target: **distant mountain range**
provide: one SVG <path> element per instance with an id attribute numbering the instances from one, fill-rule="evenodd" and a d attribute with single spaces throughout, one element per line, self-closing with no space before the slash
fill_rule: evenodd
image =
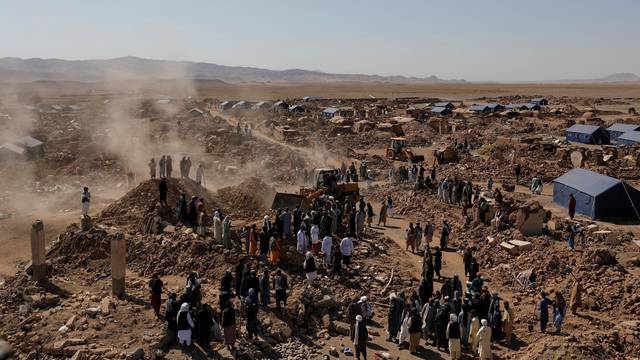
<path id="1" fill-rule="evenodd" d="M 12 57 L 0 58 L 0 82 L 68 81 L 87 82 L 138 80 L 194 79 L 203 80 L 217 80 L 229 83 L 380 83 L 428 84 L 468 83 L 464 80 L 445 80 L 435 76 L 423 77 L 387 76 L 360 74 L 339 74 L 297 69 L 281 70 L 273 70 L 250 67 L 229 66 L 200 62 L 157 60 L 129 56 L 104 60 L 77 60 L 43 59 L 38 58 L 24 59 Z M 617 73 L 602 78 L 579 80 L 571 79 L 543 81 L 541 83 L 601 83 L 640 82 L 640 76 L 632 73 Z"/>
<path id="2" fill-rule="evenodd" d="M 578 80 L 572 79 L 560 80 L 544 81 L 550 83 L 627 83 L 640 82 L 640 76 L 633 73 L 616 73 L 601 78 Z"/>
<path id="3" fill-rule="evenodd" d="M 76 81 L 89 82 L 111 80 L 131 80 L 180 79 L 219 80 L 230 83 L 333 83 L 348 82 L 371 83 L 465 83 L 465 80 L 444 80 L 434 76 L 424 78 L 397 76 L 388 76 L 357 74 L 336 74 L 298 69 L 282 70 L 272 70 L 257 68 L 219 65 L 210 63 L 178 61 L 154 60 L 135 57 L 125 57 L 103 60 L 76 60 L 42 59 L 38 58 L 24 59 L 8 57 L 0 59 L 0 81 L 11 82 L 54 81 Z"/>

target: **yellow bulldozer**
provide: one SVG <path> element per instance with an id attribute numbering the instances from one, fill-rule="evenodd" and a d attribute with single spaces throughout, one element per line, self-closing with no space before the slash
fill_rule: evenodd
<path id="1" fill-rule="evenodd" d="M 391 143 L 390 147 L 386 151 L 386 157 L 393 160 L 399 160 L 399 161 L 415 163 L 424 162 L 425 159 L 423 155 L 418 155 L 414 154 L 412 150 L 409 146 L 405 137 L 393 137 L 391 139 Z"/>
<path id="2" fill-rule="evenodd" d="M 283 193 L 277 192 L 272 203 L 272 209 L 282 209 L 287 208 L 292 209 L 299 205 L 304 212 L 314 207 L 316 199 L 324 195 L 332 196 L 341 202 L 348 198 L 356 202 L 360 200 L 359 188 L 358 183 L 338 183 L 341 175 L 339 169 L 325 168 L 314 169 L 312 179 L 313 183 L 313 187 L 301 187 L 299 194 L 291 193 Z"/>

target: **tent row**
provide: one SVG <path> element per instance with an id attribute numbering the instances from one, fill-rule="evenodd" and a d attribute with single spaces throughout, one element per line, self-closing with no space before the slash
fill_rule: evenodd
<path id="1" fill-rule="evenodd" d="M 588 144 L 596 144 L 600 145 L 615 142 L 621 145 L 634 146 L 640 144 L 640 125 L 616 123 L 605 129 L 602 127 L 594 125 L 574 124 L 566 130 L 566 138 L 568 141 Z"/>

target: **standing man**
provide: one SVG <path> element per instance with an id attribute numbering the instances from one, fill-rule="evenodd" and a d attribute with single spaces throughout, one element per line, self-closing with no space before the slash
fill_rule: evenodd
<path id="1" fill-rule="evenodd" d="M 543 290 L 540 295 L 541 299 L 538 305 L 539 315 L 540 327 L 541 333 L 545 333 L 549 318 L 548 308 L 551 303 L 551 300 L 547 298 L 547 295 Z"/>
<path id="2" fill-rule="evenodd" d="M 504 301 L 504 310 L 502 319 L 502 323 L 504 331 L 505 339 L 507 346 L 511 346 L 511 342 L 513 327 L 513 312 L 508 301 Z"/>
<path id="3" fill-rule="evenodd" d="M 171 156 L 167 156 L 166 161 L 166 177 L 170 178 L 172 174 L 172 160 Z"/>
<path id="4" fill-rule="evenodd" d="M 83 191 L 81 198 L 82 208 L 82 213 L 83 217 L 87 217 L 88 215 L 90 203 L 91 195 L 88 189 L 88 187 L 84 186 Z"/>
<path id="5" fill-rule="evenodd" d="M 296 233 L 297 234 L 302 222 L 302 213 L 299 206 L 296 206 L 293 212 L 293 219 L 294 233 Z"/>
<path id="6" fill-rule="evenodd" d="M 250 295 L 246 297 L 245 302 L 246 329 L 248 338 L 252 340 L 256 335 L 257 337 L 258 321 L 257 317 L 258 311 L 258 305 L 254 301 L 253 295 L 257 290 L 252 288 L 248 290 Z"/>
<path id="7" fill-rule="evenodd" d="M 310 232 L 311 240 L 312 251 L 315 253 L 318 253 L 320 249 L 320 241 L 319 236 L 320 232 L 318 227 L 316 224 L 312 224 Z"/>
<path id="8" fill-rule="evenodd" d="M 164 284 L 159 278 L 157 273 L 154 273 L 150 281 L 149 282 L 149 286 L 151 294 L 150 300 L 151 304 L 156 316 L 160 316 L 161 297 L 162 289 Z"/>
<path id="9" fill-rule="evenodd" d="M 573 220 L 575 215 L 576 207 L 576 200 L 573 194 L 570 194 L 569 197 L 569 202 L 568 207 L 569 217 Z"/>
<path id="10" fill-rule="evenodd" d="M 192 162 L 190 158 L 191 157 L 187 157 L 185 164 L 185 174 L 186 178 L 189 178 L 190 176 L 190 170 L 192 166 Z"/>
<path id="11" fill-rule="evenodd" d="M 344 238 L 343 238 L 340 244 L 340 250 L 342 257 L 342 263 L 346 266 L 350 265 L 353 248 L 353 244 L 350 235 L 348 235 Z"/>
<path id="12" fill-rule="evenodd" d="M 422 335 L 422 319 L 421 315 L 418 310 L 419 309 L 412 309 L 410 314 L 409 333 L 410 338 L 409 341 L 410 345 L 409 350 L 412 355 L 416 355 L 418 352 L 418 348 L 420 344 L 420 340 Z"/>
<path id="13" fill-rule="evenodd" d="M 152 158 L 148 165 L 149 166 L 150 174 L 150 178 L 153 179 L 151 180 L 156 179 L 156 164 L 154 158 Z"/>
<path id="14" fill-rule="evenodd" d="M 447 324 L 446 335 L 448 341 L 450 356 L 450 360 L 455 360 L 460 359 L 461 353 L 461 346 L 460 341 L 461 335 L 460 326 L 457 315 L 451 313 L 448 325 Z"/>
<path id="15" fill-rule="evenodd" d="M 351 336 L 353 341 L 354 346 L 357 360 L 360 360 L 362 354 L 362 359 L 367 360 L 367 350 L 366 352 L 368 337 L 368 331 L 365 323 L 364 323 L 362 315 L 357 315 L 355 324 L 354 329 Z"/>
<path id="16" fill-rule="evenodd" d="M 483 360 L 486 359 L 492 359 L 491 342 L 491 333 L 492 333 L 491 329 L 488 325 L 487 319 L 482 319 L 481 322 L 482 326 L 477 333 L 475 341 L 478 343 L 478 349 L 479 359 Z"/>
<path id="17" fill-rule="evenodd" d="M 280 218 L 282 225 L 282 234 L 286 239 L 291 233 L 291 215 L 288 208 L 287 208 L 281 213 Z"/>
<path id="18" fill-rule="evenodd" d="M 304 254 L 306 253 L 307 245 L 307 240 L 304 227 L 303 227 L 298 230 L 297 235 L 297 250 L 300 254 Z"/>
<path id="19" fill-rule="evenodd" d="M 415 235 L 415 240 L 414 242 L 416 250 L 419 252 L 422 246 L 422 241 L 423 233 L 422 228 L 420 223 L 418 222 L 415 227 L 414 229 Z"/>
<path id="20" fill-rule="evenodd" d="M 440 247 L 443 251 L 447 249 L 448 238 L 451 230 L 447 220 L 445 220 L 447 219 L 443 220 L 443 224 L 441 233 L 440 242 Z"/>
<path id="21" fill-rule="evenodd" d="M 205 178 L 204 169 L 202 162 L 201 164 L 200 162 L 196 171 L 196 181 L 198 184 L 199 185 L 206 188 L 206 182 Z"/>
<path id="22" fill-rule="evenodd" d="M 274 285 L 276 300 L 276 310 L 281 312 L 281 301 L 286 308 L 287 290 L 288 287 L 286 275 L 282 274 L 281 270 L 278 269 L 274 278 Z"/>
<path id="23" fill-rule="evenodd" d="M 166 157 L 163 155 L 159 161 L 158 166 L 159 164 L 159 177 L 161 178 L 166 177 Z"/>
<path id="24" fill-rule="evenodd" d="M 442 253 L 439 247 L 435 248 L 433 259 L 434 257 L 434 270 L 438 277 L 438 279 L 441 279 L 440 271 L 442 268 Z"/>
<path id="25" fill-rule="evenodd" d="M 323 238 L 322 243 L 322 250 L 321 250 L 324 255 L 324 264 L 326 268 L 329 268 L 331 263 L 331 258 L 333 241 L 332 237 L 328 234 Z"/>
<path id="26" fill-rule="evenodd" d="M 180 172 L 181 178 L 185 179 L 185 174 L 186 158 L 187 157 L 183 156 L 179 163 L 180 168 Z"/>

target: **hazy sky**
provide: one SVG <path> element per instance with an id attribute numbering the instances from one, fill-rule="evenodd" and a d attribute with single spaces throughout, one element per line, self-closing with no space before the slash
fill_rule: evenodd
<path id="1" fill-rule="evenodd" d="M 298 68 L 331 72 L 418 76 L 436 75 L 443 78 L 462 78 L 475 81 L 493 80 L 503 81 L 595 78 L 618 72 L 640 72 L 640 0 L 452 0 L 442 1 L 418 0 L 264 1 L 187 1 L 137 0 L 81 1 L 59 0 L 54 1 L 0 0 L 0 56 L 82 59 L 100 59 L 131 55 L 148 58 L 198 61 L 276 69 Z"/>

